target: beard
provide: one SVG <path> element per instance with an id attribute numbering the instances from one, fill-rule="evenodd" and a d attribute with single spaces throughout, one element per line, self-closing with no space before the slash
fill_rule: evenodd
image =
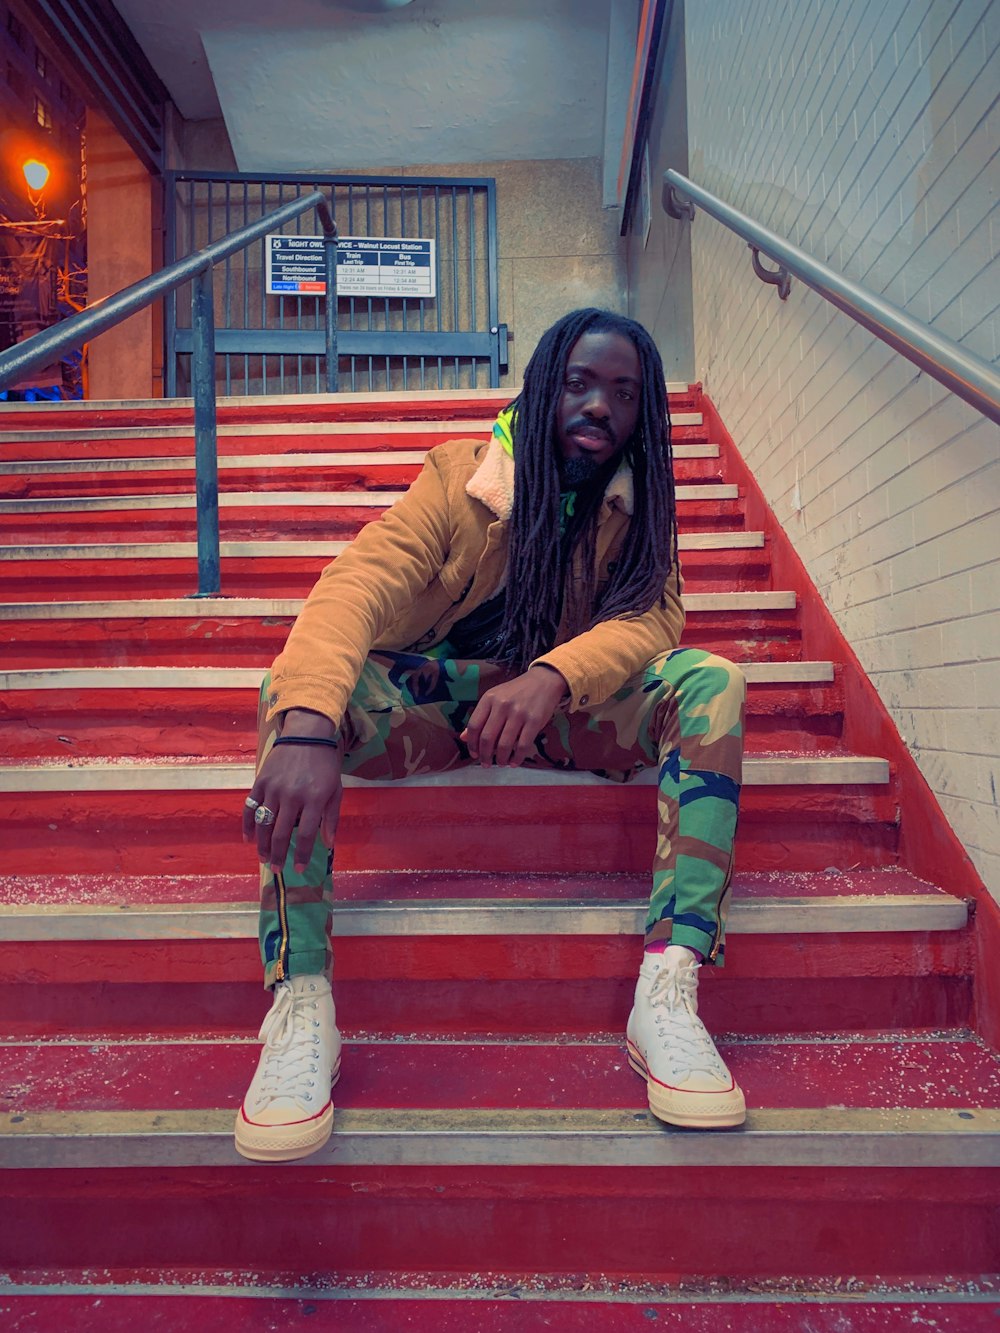
<path id="1" fill-rule="evenodd" d="M 561 485 L 565 489 L 575 490 L 594 480 L 606 467 L 606 463 L 602 463 L 588 456 L 580 456 L 569 458 L 562 458 L 559 462 L 559 469 Z"/>

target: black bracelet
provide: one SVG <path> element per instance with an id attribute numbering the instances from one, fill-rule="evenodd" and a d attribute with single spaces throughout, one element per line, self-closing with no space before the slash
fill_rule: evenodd
<path id="1" fill-rule="evenodd" d="M 335 749 L 339 748 L 339 741 L 335 738 L 310 737 L 298 736 L 280 736 L 273 742 L 273 746 L 288 744 L 323 746 Z"/>

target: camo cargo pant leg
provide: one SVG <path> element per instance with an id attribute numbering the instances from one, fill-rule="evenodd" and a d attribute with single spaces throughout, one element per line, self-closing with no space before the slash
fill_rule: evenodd
<path id="1" fill-rule="evenodd" d="M 627 782 L 645 767 L 658 767 L 657 837 L 646 939 L 668 938 L 698 948 L 712 963 L 722 963 L 727 892 L 730 879 L 741 777 L 744 681 L 737 667 L 707 653 L 686 648 L 656 659 L 603 704 L 558 714 L 538 739 L 538 753 L 528 765 L 591 771 L 614 781 Z M 343 723 L 344 773 L 368 779 L 393 780 L 460 767 L 472 761 L 458 737 L 482 693 L 509 676 L 493 664 L 378 652 L 368 658 Z M 329 920 L 332 907 L 331 857 L 319 843 L 304 873 L 294 871 L 292 850 L 280 876 L 262 866 L 260 938 L 266 985 L 293 973 L 330 971 Z M 278 731 L 273 723 L 261 726 L 260 763 Z"/>
<path id="2" fill-rule="evenodd" d="M 697 649 L 679 649 L 652 661 L 603 704 L 558 714 L 540 740 L 540 763 L 591 771 L 620 782 L 630 781 L 643 767 L 658 767 L 657 835 L 645 940 L 666 939 L 698 949 L 708 962 L 721 966 L 724 954 L 725 923 L 742 777 L 745 680 L 738 667 L 719 657 Z"/>
<path id="3" fill-rule="evenodd" d="M 457 740 L 483 691 L 509 677 L 499 668 L 486 662 L 467 662 L 401 653 L 374 653 L 369 656 L 350 701 L 340 732 L 344 774 L 375 780 L 390 780 L 447 770 L 470 762 L 464 746 Z M 301 873 L 294 868 L 295 834 L 282 872 L 275 876 L 268 865 L 260 865 L 259 941 L 267 988 L 291 975 L 333 973 L 329 932 L 333 901 L 331 854 L 318 837 L 309 863 Z M 258 769 L 281 731 L 278 720 L 266 721 L 270 676 L 266 675 L 261 688 L 258 715 Z"/>

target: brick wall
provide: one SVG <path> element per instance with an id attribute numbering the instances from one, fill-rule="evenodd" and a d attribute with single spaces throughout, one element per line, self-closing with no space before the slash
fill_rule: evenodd
<path id="1" fill-rule="evenodd" d="M 701 213 L 692 230 L 694 374 L 702 379 L 848 638 L 861 658 L 956 830 L 994 894 L 1000 894 L 1000 439 L 996 428 L 798 283 L 786 304 L 753 277 L 745 243 Z M 836 268 L 899 304 L 989 360 L 1000 354 L 1000 0 L 748 0 L 747 4 L 687 3 L 685 16 L 690 173 L 694 180 Z"/>

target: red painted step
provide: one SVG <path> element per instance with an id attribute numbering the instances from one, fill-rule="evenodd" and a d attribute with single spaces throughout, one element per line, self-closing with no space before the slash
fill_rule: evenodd
<path id="1" fill-rule="evenodd" d="M 341 1078 L 336 1089 L 337 1110 L 482 1108 L 486 1109 L 575 1108 L 585 1091 L 587 1109 L 646 1109 L 645 1085 L 628 1067 L 623 1040 L 582 1044 L 520 1041 L 482 1044 L 453 1037 L 445 1041 L 349 1042 L 344 1049 Z M 787 1039 L 720 1042 L 720 1049 L 753 1110 L 799 1108 L 999 1109 L 1000 1105 L 1000 1057 L 974 1038 L 931 1039 L 904 1033 L 883 1040 Z M 54 1042 L 7 1044 L 0 1048 L 0 1115 L 29 1117 L 51 1113 L 210 1110 L 237 1106 L 255 1067 L 259 1046 L 255 1041 L 106 1042 L 97 1045 Z"/>
<path id="2" fill-rule="evenodd" d="M 336 993 L 344 1033 L 431 1034 L 446 1036 L 457 1029 L 484 1034 L 592 1034 L 624 1031 L 642 946 L 639 937 L 456 937 L 351 939 L 336 941 Z M 906 1025 L 931 1030 L 969 1026 L 973 1021 L 974 944 L 968 932 L 799 935 L 785 938 L 750 936 L 731 941 L 725 967 L 704 980 L 700 1013 L 716 1033 L 884 1031 Z M 259 955 L 253 940 L 175 941 L 40 942 L 36 945 L 0 943 L 0 1032 L 12 1037 L 80 1032 L 99 1040 L 104 1034 L 255 1034 L 265 1010 Z"/>
<path id="3" fill-rule="evenodd" d="M 503 876 L 494 871 L 388 870 L 349 871 L 338 868 L 336 874 L 336 903 L 354 905 L 382 901 L 422 903 L 439 898 L 458 901 L 543 899 L 548 900 L 581 900 L 587 903 L 628 900 L 645 902 L 649 886 L 647 873 L 569 874 L 541 874 L 524 871 Z M 0 874 L 0 906 L 63 906 L 71 904 L 111 907 L 180 904 L 242 904 L 256 901 L 255 887 L 245 870 L 209 874 L 127 875 L 46 874 L 41 876 Z M 804 872 L 754 872 L 738 869 L 732 880 L 733 901 L 842 899 L 848 903 L 859 896 L 883 900 L 917 897 L 934 901 L 951 896 L 904 870 L 886 868 L 881 870 Z"/>
<path id="4" fill-rule="evenodd" d="M 335 1286 L 354 1277 L 379 1286 L 395 1273 L 427 1273 L 440 1282 L 545 1273 L 580 1274 L 674 1286 L 680 1282 L 805 1279 L 831 1275 L 924 1287 L 935 1272 L 973 1285 L 995 1265 L 997 1171 L 955 1168 L 944 1172 L 913 1169 L 790 1168 L 774 1171 L 730 1167 L 590 1168 L 437 1167 L 251 1167 L 117 1170 L 112 1172 L 12 1171 L 5 1211 L 7 1262 L 14 1269 L 78 1266 L 100 1270 L 221 1268 L 297 1274 Z M 649 1222 L 681 1212 L 684 1226 L 670 1227 Z"/>

